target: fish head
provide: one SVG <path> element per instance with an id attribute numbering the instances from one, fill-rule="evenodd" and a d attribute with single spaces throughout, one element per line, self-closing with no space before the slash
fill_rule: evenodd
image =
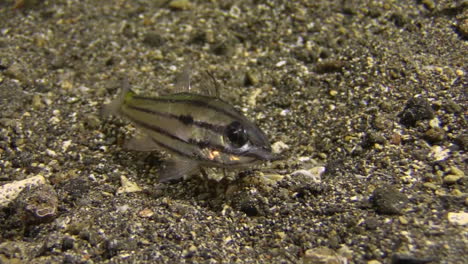
<path id="1" fill-rule="evenodd" d="M 248 164 L 258 162 L 272 161 L 280 158 L 277 155 L 273 154 L 269 140 L 263 131 L 256 125 L 245 118 L 241 118 L 241 119 L 233 121 L 226 125 L 223 134 L 225 144 L 227 149 L 229 149 L 228 153 L 231 153 L 230 160 L 239 160 L 238 165 Z"/>

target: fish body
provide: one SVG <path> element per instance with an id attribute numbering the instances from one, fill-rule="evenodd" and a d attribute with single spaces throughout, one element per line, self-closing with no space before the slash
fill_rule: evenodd
<path id="1" fill-rule="evenodd" d="M 269 141 L 264 132 L 228 103 L 216 97 L 184 92 L 156 97 L 149 97 L 141 96 L 127 90 L 106 108 L 108 113 L 122 115 L 143 131 L 146 137 L 142 139 L 133 141 L 131 148 L 143 150 L 163 149 L 172 154 L 175 158 L 171 166 L 161 173 L 160 182 L 179 178 L 195 173 L 202 167 L 247 168 L 257 163 L 277 159 L 272 153 Z"/>

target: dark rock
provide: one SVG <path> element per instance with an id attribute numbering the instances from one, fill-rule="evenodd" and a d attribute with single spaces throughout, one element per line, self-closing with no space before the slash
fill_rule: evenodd
<path id="1" fill-rule="evenodd" d="M 455 139 L 455 143 L 462 149 L 466 151 L 468 147 L 468 134 L 462 134 Z"/>
<path id="2" fill-rule="evenodd" d="M 266 211 L 264 207 L 265 207 L 265 203 L 263 202 L 262 198 L 248 192 L 247 192 L 242 191 L 234 195 L 236 197 L 232 202 L 232 207 L 235 209 L 244 213 L 248 216 L 252 217 L 261 216 L 265 215 Z"/>
<path id="3" fill-rule="evenodd" d="M 89 190 L 90 187 L 88 182 L 84 179 L 80 178 L 72 178 L 64 182 L 58 190 L 61 195 L 60 196 L 62 202 L 73 204 L 74 203 L 78 200 L 86 195 Z"/>
<path id="4" fill-rule="evenodd" d="M 314 63 L 318 60 L 319 56 L 316 52 L 310 51 L 301 47 L 293 51 L 292 54 L 296 59 L 305 63 Z"/>
<path id="5" fill-rule="evenodd" d="M 467 39 L 468 39 L 468 19 L 466 18 L 462 18 L 464 19 L 460 19 L 457 24 L 457 31 L 462 38 Z"/>
<path id="6" fill-rule="evenodd" d="M 345 64 L 343 61 L 339 60 L 329 60 L 331 61 L 327 61 L 317 64 L 314 71 L 320 74 L 328 73 L 341 72 Z"/>
<path id="7" fill-rule="evenodd" d="M 376 230 L 380 224 L 376 217 L 371 217 L 365 220 L 365 226 L 367 230 Z"/>
<path id="8" fill-rule="evenodd" d="M 229 41 L 224 41 L 214 46 L 213 50 L 212 50 L 214 54 L 221 56 L 228 56 L 228 57 L 232 55 L 234 51 L 234 48 L 231 42 Z"/>
<path id="9" fill-rule="evenodd" d="M 111 258 L 114 256 L 116 256 L 121 249 L 122 247 L 122 245 L 120 241 L 116 239 L 108 239 L 110 240 L 105 240 L 102 246 L 103 246 L 103 250 L 105 251 L 104 256 L 107 258 Z"/>
<path id="10" fill-rule="evenodd" d="M 408 18 L 402 14 L 398 13 L 395 13 L 390 16 L 390 20 L 399 28 L 401 28 L 405 26 L 408 22 Z"/>
<path id="11" fill-rule="evenodd" d="M 433 119 L 434 115 L 433 111 L 428 101 L 423 98 L 418 97 L 416 98 L 411 98 L 407 103 L 403 110 L 398 116 L 400 119 L 400 123 L 408 127 L 415 126 L 417 121 L 428 119 Z"/>
<path id="12" fill-rule="evenodd" d="M 450 100 L 445 104 L 443 106 L 444 110 L 448 113 L 461 113 L 463 111 L 463 107 L 460 105 L 451 100 Z"/>
<path id="13" fill-rule="evenodd" d="M 50 222 L 57 216 L 58 212 L 58 200 L 57 195 L 54 189 L 51 185 L 46 184 L 35 187 L 29 188 L 22 191 L 14 203 L 14 208 L 15 208 L 20 220 L 27 225 L 32 225 Z"/>
<path id="14" fill-rule="evenodd" d="M 445 132 L 443 129 L 436 127 L 434 128 L 432 128 L 427 131 L 426 132 L 424 136 L 427 141 L 431 143 L 437 143 L 442 141 L 445 137 Z"/>
<path id="15" fill-rule="evenodd" d="M 394 264 L 422 264 L 434 262 L 435 260 L 431 258 L 419 258 L 410 256 L 394 254 L 392 257 L 391 263 Z"/>
<path id="16" fill-rule="evenodd" d="M 386 185 L 378 188 L 374 190 L 371 198 L 373 205 L 375 209 L 379 214 L 394 215 L 401 215 L 408 202 L 408 198 L 394 187 Z"/>
<path id="17" fill-rule="evenodd" d="M 259 216 L 260 214 L 260 213 L 257 207 L 254 202 L 250 201 L 243 201 L 240 205 L 240 211 L 244 212 L 247 216 Z"/>
<path id="18" fill-rule="evenodd" d="M 149 32 L 144 36 L 143 43 L 151 47 L 156 48 L 161 47 L 165 42 L 165 41 L 161 36 L 161 35 L 155 32 Z"/>
<path id="19" fill-rule="evenodd" d="M 197 32 L 193 35 L 189 41 L 189 44 L 203 45 L 208 42 L 209 38 L 207 32 L 206 32 L 200 31 L 202 32 Z"/>
<path id="20" fill-rule="evenodd" d="M 73 249 L 74 245 L 74 239 L 70 237 L 65 237 L 64 239 L 63 237 L 62 244 L 62 251 L 66 251 L 72 249 Z"/>
<path id="21" fill-rule="evenodd" d="M 371 148 L 375 145 L 373 144 L 383 144 L 387 141 L 386 140 L 381 134 L 373 132 L 370 132 L 366 134 L 363 140 L 362 145 L 363 148 Z"/>

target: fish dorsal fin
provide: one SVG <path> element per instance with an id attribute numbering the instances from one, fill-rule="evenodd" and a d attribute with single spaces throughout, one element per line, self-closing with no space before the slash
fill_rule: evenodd
<path id="1" fill-rule="evenodd" d="M 215 97 L 220 98 L 220 88 L 219 83 L 216 79 L 213 73 L 213 72 L 207 70 L 205 73 L 209 79 L 208 83 L 207 81 L 207 86 L 206 90 L 208 91 L 209 95 Z M 209 82 L 212 85 L 208 85 Z"/>
<path id="2" fill-rule="evenodd" d="M 209 71 L 205 71 L 200 77 L 200 79 L 194 87 L 192 84 L 193 74 L 192 65 L 190 62 L 183 67 L 181 71 L 176 78 L 175 85 L 175 93 L 191 93 L 203 95 L 213 97 L 219 97 L 219 86 L 213 73 Z"/>
<path id="3" fill-rule="evenodd" d="M 183 92 L 187 93 L 191 92 L 192 89 L 191 84 L 191 80 L 192 68 L 191 64 L 187 64 L 182 68 L 181 72 L 177 75 L 175 83 L 175 92 L 178 93 L 183 93 Z"/>

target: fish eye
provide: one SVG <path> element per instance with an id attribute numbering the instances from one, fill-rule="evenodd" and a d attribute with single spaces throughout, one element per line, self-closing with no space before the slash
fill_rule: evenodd
<path id="1" fill-rule="evenodd" d="M 239 148 L 245 145 L 248 141 L 248 137 L 246 132 L 243 126 L 237 121 L 233 121 L 233 122 L 229 124 L 226 128 L 225 133 L 225 135 L 229 140 L 234 147 Z"/>

